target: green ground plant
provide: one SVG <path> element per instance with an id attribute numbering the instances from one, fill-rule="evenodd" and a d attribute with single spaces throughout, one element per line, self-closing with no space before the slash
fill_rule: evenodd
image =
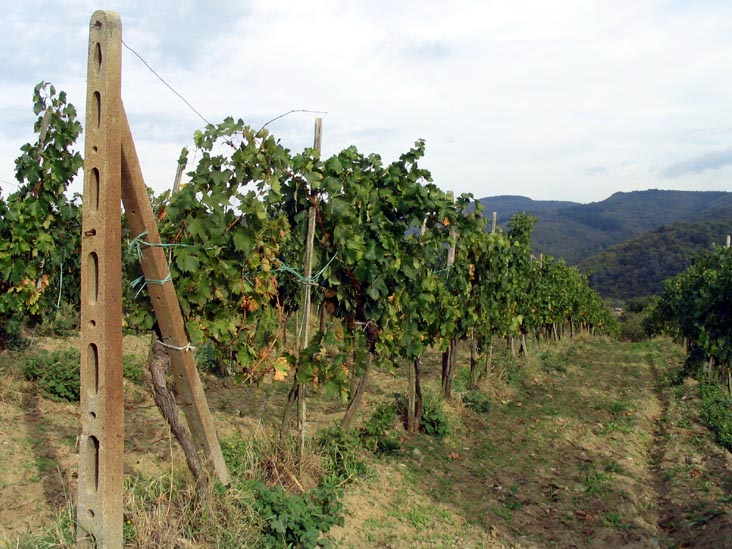
<path id="1" fill-rule="evenodd" d="M 360 438 L 364 447 L 375 454 L 392 454 L 398 452 L 400 448 L 400 434 L 396 428 L 396 422 L 398 413 L 398 409 L 394 404 L 388 403 L 382 403 L 377 405 L 369 419 L 365 421 L 360 431 Z"/>
<path id="2" fill-rule="evenodd" d="M 287 494 L 281 486 L 270 487 L 261 482 L 256 482 L 252 485 L 254 493 L 254 507 L 263 519 L 265 523 L 262 542 L 265 547 L 330 547 L 328 540 L 320 539 L 322 534 L 328 532 L 334 525 L 343 525 L 341 496 L 342 492 L 335 482 L 327 480 L 311 491 L 301 494 Z"/>
<path id="3" fill-rule="evenodd" d="M 701 418 L 714 433 L 718 442 L 727 449 L 732 450 L 732 396 L 716 383 L 703 380 L 699 387 L 702 403 Z"/>
<path id="4" fill-rule="evenodd" d="M 52 352 L 40 350 L 24 357 L 23 364 L 23 372 L 26 379 L 35 382 L 44 395 L 55 400 L 78 401 L 80 396 L 80 383 L 79 379 L 80 359 L 78 350 L 60 350 Z"/>
<path id="5" fill-rule="evenodd" d="M 22 356 L 22 369 L 25 379 L 35 382 L 44 395 L 51 399 L 70 402 L 79 401 L 80 395 L 80 355 L 78 349 L 57 350 L 51 352 L 40 349 L 31 352 Z M 123 377 L 139 384 L 143 378 L 143 367 L 139 358 L 132 355 L 123 355 Z"/>
<path id="6" fill-rule="evenodd" d="M 469 390 L 462 395 L 462 401 L 465 406 L 480 414 L 488 414 L 491 409 L 491 398 L 486 394 L 477 390 Z"/>
<path id="7" fill-rule="evenodd" d="M 328 474 L 333 476 L 342 484 L 367 474 L 368 470 L 365 459 L 365 449 L 358 431 L 354 430 L 344 430 L 337 426 L 333 426 L 320 432 L 318 436 L 317 449 L 324 459 L 323 467 Z"/>

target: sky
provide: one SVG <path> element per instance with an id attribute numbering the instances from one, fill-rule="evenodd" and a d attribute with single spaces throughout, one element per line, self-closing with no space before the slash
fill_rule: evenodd
<path id="1" fill-rule="evenodd" d="M 476 196 L 521 195 L 540 200 L 600 201 L 619 191 L 658 189 L 732 191 L 732 3 L 727 0 L 352 0 L 299 1 L 255 0 L 108 1 L 104 6 L 84 0 L 3 0 L 3 30 L 0 36 L 0 187 L 5 195 L 14 190 L 14 162 L 23 144 L 33 140 L 32 87 L 43 79 L 66 91 L 83 120 L 89 23 L 95 9 L 117 10 L 123 23 L 123 40 L 207 120 L 215 123 L 230 115 L 257 127 L 290 110 L 322 111 L 292 113 L 267 126 L 293 153 L 312 145 L 315 116 L 323 117 L 323 153 L 326 157 L 354 144 L 364 154 L 377 153 L 389 163 L 423 137 L 427 154 L 421 162 L 440 188 Z M 154 75 L 131 51 L 123 49 L 122 94 L 147 185 L 160 192 L 172 186 L 181 147 L 192 147 L 192 134 L 206 123 Z M 71 188 L 81 193 L 81 176 Z"/>

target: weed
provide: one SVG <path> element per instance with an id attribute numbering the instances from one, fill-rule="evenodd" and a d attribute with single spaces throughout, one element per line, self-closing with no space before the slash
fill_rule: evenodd
<path id="1" fill-rule="evenodd" d="M 452 383 L 452 388 L 454 392 L 461 393 L 467 391 L 470 386 L 470 370 L 466 368 L 459 368 L 455 374 Z"/>
<path id="2" fill-rule="evenodd" d="M 43 319 L 43 322 L 35 327 L 36 335 L 52 337 L 55 336 L 66 337 L 72 335 L 79 328 L 79 314 L 77 306 L 71 303 L 63 302 L 56 309 Z"/>
<path id="3" fill-rule="evenodd" d="M 488 504 L 488 512 L 508 522 L 513 521 L 513 511 L 508 509 L 504 505 Z"/>
<path id="4" fill-rule="evenodd" d="M 257 440 L 262 437 L 253 437 L 246 439 L 237 433 L 232 437 L 221 441 L 222 452 L 231 475 L 235 477 L 246 477 L 256 465 L 258 458 L 257 454 L 262 450 L 262 446 L 257 447 Z M 265 448 L 271 446 L 266 443 Z"/>
<path id="5" fill-rule="evenodd" d="M 586 489 L 586 494 L 591 495 L 596 494 L 601 495 L 607 493 L 610 480 L 608 473 L 597 471 L 592 471 L 585 477 L 584 482 Z"/>
<path id="6" fill-rule="evenodd" d="M 254 498 L 252 489 L 236 478 L 228 489 L 213 482 L 205 491 L 201 491 L 191 482 L 189 474 L 170 473 L 161 477 L 134 476 L 126 479 L 124 524 L 125 546 L 146 547 L 239 547 L 257 545 L 264 525 L 250 501 Z"/>
<path id="7" fill-rule="evenodd" d="M 67 350 L 50 353 L 46 351 L 38 351 L 24 357 L 23 372 L 26 379 L 36 382 L 43 393 L 53 400 L 78 401 L 80 397 L 80 388 L 79 373 L 80 365 L 79 352 L 75 350 Z"/>
<path id="8" fill-rule="evenodd" d="M 505 497 L 503 501 L 503 507 L 510 511 L 516 511 L 521 509 L 523 505 L 517 498 L 516 496 L 518 492 L 518 487 L 512 486 L 509 490 Z"/>
<path id="9" fill-rule="evenodd" d="M 421 505 L 415 505 L 404 514 L 405 518 L 414 528 L 421 529 L 429 525 L 432 521 L 432 519 L 427 512 L 427 509 Z"/>
<path id="10" fill-rule="evenodd" d="M 619 432 L 625 434 L 630 434 L 634 428 L 632 419 L 627 417 L 623 417 L 614 419 L 604 424 L 598 434 L 605 435 L 615 432 Z"/>
<path id="11" fill-rule="evenodd" d="M 475 451 L 475 456 L 477 460 L 489 462 L 497 455 L 498 449 L 491 441 L 485 439 L 481 444 Z"/>
<path id="12" fill-rule="evenodd" d="M 564 359 L 560 359 L 556 354 L 551 351 L 545 351 L 540 353 L 539 358 L 541 362 L 541 369 L 546 373 L 567 373 L 566 358 L 566 353 Z"/>
<path id="13" fill-rule="evenodd" d="M 612 460 L 606 462 L 603 467 L 604 471 L 609 473 L 622 474 L 625 472 L 621 464 L 616 461 Z"/>
<path id="14" fill-rule="evenodd" d="M 450 431 L 450 424 L 441 402 L 431 393 L 426 393 L 424 399 L 424 409 L 421 424 L 421 429 L 427 434 L 439 437 L 445 437 Z"/>
<path id="15" fill-rule="evenodd" d="M 368 468 L 364 459 L 364 448 L 361 442 L 358 432 L 353 430 L 347 431 L 336 426 L 325 430 L 320 433 L 317 445 L 320 453 L 324 458 L 324 467 L 327 475 L 332 475 L 340 481 L 348 481 L 368 473 Z"/>
<path id="16" fill-rule="evenodd" d="M 254 507 L 265 521 L 263 540 L 265 547 L 329 547 L 329 541 L 319 539 L 322 533 L 328 532 L 332 526 L 344 524 L 342 515 L 341 492 L 334 483 L 326 482 L 307 493 L 288 495 L 280 486 L 270 487 L 261 482 L 254 482 L 253 487 L 255 495 Z"/>
<path id="17" fill-rule="evenodd" d="M 524 376 L 523 372 L 520 367 L 520 362 L 508 351 L 496 355 L 493 360 L 492 369 L 495 373 L 497 378 L 505 380 L 508 383 L 515 386 L 519 386 L 523 380 Z"/>
<path id="18" fill-rule="evenodd" d="M 476 390 L 470 390 L 463 394 L 462 399 L 464 405 L 480 414 L 486 414 L 490 412 L 491 406 L 490 396 Z"/>
<path id="19" fill-rule="evenodd" d="M 631 406 L 627 402 L 621 401 L 618 401 L 611 403 L 608 410 L 612 415 L 617 416 L 627 413 L 631 410 Z"/>
<path id="20" fill-rule="evenodd" d="M 365 448 L 377 454 L 392 454 L 398 452 L 400 448 L 400 443 L 399 434 L 395 429 L 395 424 L 397 417 L 397 411 L 395 405 L 387 403 L 382 403 L 376 407 L 370 418 L 365 422 L 360 432 L 360 438 Z"/>
<path id="21" fill-rule="evenodd" d="M 623 517 L 621 513 L 617 512 L 608 512 L 603 515 L 603 521 L 605 525 L 615 527 L 620 527 L 622 524 Z"/>
<path id="22" fill-rule="evenodd" d="M 123 376 L 127 379 L 136 383 L 139 384 L 143 381 L 143 366 L 135 355 L 127 354 L 123 356 Z"/>
<path id="23" fill-rule="evenodd" d="M 45 395 L 54 400 L 63 401 L 78 401 L 80 396 L 80 355 L 77 349 L 49 351 L 40 350 L 24 355 L 22 369 L 26 380 L 35 381 Z M 137 358 L 133 355 L 123 355 L 123 373 L 124 377 L 140 384 L 143 378 L 143 369 Z"/>

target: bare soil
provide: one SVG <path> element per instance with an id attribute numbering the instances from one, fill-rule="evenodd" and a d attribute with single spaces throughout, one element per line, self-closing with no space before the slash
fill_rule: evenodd
<path id="1" fill-rule="evenodd" d="M 444 440 L 423 435 L 403 439 L 401 452 L 395 456 L 371 459 L 372 474 L 346 487 L 346 524 L 327 535 L 337 547 L 715 547 L 732 547 L 732 455 L 718 446 L 699 419 L 698 390 L 693 380 L 674 386 L 663 382 L 669 370 L 681 366 L 681 351 L 667 341 L 626 344 L 607 340 L 582 338 L 532 350 L 530 359 L 512 365 L 498 361 L 480 388 L 491 397 L 491 411 L 480 414 L 463 405 L 460 398 L 467 385 L 465 372 L 458 372 L 454 384 L 455 398 L 443 406 L 452 426 Z M 62 508 L 74 502 L 76 488 L 78 405 L 54 402 L 39 395 L 36 387 L 22 378 L 19 355 L 6 352 L 0 359 L 0 543 L 11 545 L 20 534 L 49 525 Z M 185 463 L 158 412 L 145 382 L 126 382 L 126 473 L 162 473 Z M 203 376 L 208 398 L 221 439 L 277 425 L 290 384 L 268 382 L 259 387 L 244 387 L 229 380 Z M 360 416 L 405 387 L 404 374 L 375 373 Z M 314 396 L 309 400 L 310 432 L 330 425 L 344 413 L 342 403 Z M 433 355 L 424 364 L 427 390 L 439 391 L 439 360 Z M 149 339 L 125 337 L 125 352 L 145 360 Z M 40 340 L 34 344 L 50 349 L 77 344 L 72 340 Z"/>

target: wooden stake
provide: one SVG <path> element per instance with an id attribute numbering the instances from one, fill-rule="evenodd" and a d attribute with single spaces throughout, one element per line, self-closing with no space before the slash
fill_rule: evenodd
<path id="1" fill-rule="evenodd" d="M 181 157 L 178 162 L 175 176 L 171 194 L 176 194 L 180 189 L 183 172 L 184 172 L 186 165 L 185 161 L 181 161 L 184 157 L 185 147 L 181 153 Z"/>
<path id="2" fill-rule="evenodd" d="M 300 352 L 305 351 L 310 341 L 309 329 L 311 308 L 311 291 L 312 287 L 309 281 L 312 274 L 312 257 L 314 244 L 316 213 L 315 206 L 311 205 L 308 212 L 308 224 L 304 262 L 304 277 L 306 281 L 303 291 L 302 306 L 302 323 L 299 347 Z M 298 417 L 299 451 L 300 459 L 304 455 L 306 414 L 305 393 L 305 388 L 303 384 L 298 384 Z M 314 141 L 314 148 L 320 152 L 322 141 L 322 118 L 317 118 L 315 122 Z M 299 463 L 302 465 L 302 458 Z"/>
<path id="3" fill-rule="evenodd" d="M 448 399 L 451 398 L 451 383 L 457 356 L 456 348 L 457 346 L 457 337 L 451 338 L 449 349 L 443 354 L 442 371 L 442 377 L 441 381 L 444 398 Z M 451 268 L 454 264 L 455 260 L 456 247 L 455 240 L 459 237 L 454 228 L 450 228 L 450 233 L 451 241 L 448 249 L 446 266 L 448 270 L 448 277 Z M 448 191 L 447 194 L 448 199 L 454 202 L 454 195 L 452 191 Z"/>
<path id="4" fill-rule="evenodd" d="M 151 284 L 147 286 L 163 341 L 170 355 L 174 386 L 193 438 L 205 458 L 213 468 L 218 479 L 225 485 L 230 482 L 230 475 L 226 466 L 197 369 L 194 354 L 190 346 L 174 284 L 170 281 L 162 284 Z M 123 107 L 121 111 L 122 149 L 122 199 L 132 235 L 138 236 L 145 233 L 144 241 L 151 244 L 160 244 L 160 238 L 156 219 L 152 209 L 138 159 L 135 146 Z M 142 256 L 141 265 L 145 279 L 158 281 L 169 279 L 170 270 L 162 247 L 141 245 Z"/>
<path id="5" fill-rule="evenodd" d="M 121 20 L 115 12 L 97 11 L 92 16 L 90 23 L 87 84 L 81 266 L 81 303 L 80 424 L 77 514 L 77 547 L 121 548 L 123 543 L 123 453 L 124 431 L 122 353 L 121 232 L 120 180 L 121 48 Z"/>

